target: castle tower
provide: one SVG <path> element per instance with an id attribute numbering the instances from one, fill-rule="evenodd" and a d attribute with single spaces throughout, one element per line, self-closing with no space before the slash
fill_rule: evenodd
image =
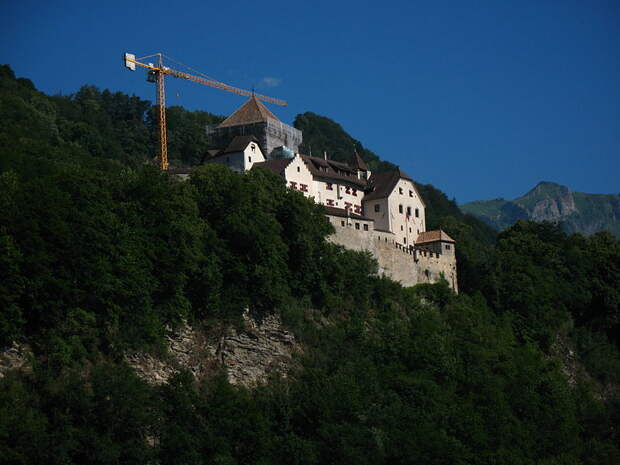
<path id="1" fill-rule="evenodd" d="M 252 97 L 221 123 L 216 126 L 207 126 L 207 133 L 211 139 L 213 145 L 219 147 L 226 147 L 235 136 L 247 136 L 252 135 L 256 137 L 263 153 L 269 158 L 276 148 L 284 147 L 285 152 L 296 153 L 302 141 L 302 132 L 280 121 L 264 104 L 254 97 Z"/>

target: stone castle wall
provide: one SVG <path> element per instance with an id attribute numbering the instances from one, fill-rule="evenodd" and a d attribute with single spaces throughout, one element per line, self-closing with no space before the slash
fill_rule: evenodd
<path id="1" fill-rule="evenodd" d="M 379 273 L 389 277 L 405 286 L 411 286 L 421 283 L 433 283 L 440 281 L 442 273 L 454 291 L 458 292 L 456 261 L 454 254 L 441 254 L 415 248 L 409 249 L 396 242 L 394 234 L 379 230 L 364 231 L 353 228 L 355 220 L 350 220 L 348 225 L 342 226 L 342 218 L 329 216 L 331 222 L 335 229 L 335 233 L 328 238 L 332 242 L 353 250 L 370 252 L 377 260 L 379 268 Z"/>

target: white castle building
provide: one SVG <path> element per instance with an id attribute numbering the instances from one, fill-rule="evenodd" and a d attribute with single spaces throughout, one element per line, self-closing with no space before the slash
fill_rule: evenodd
<path id="1" fill-rule="evenodd" d="M 256 168 L 265 168 L 283 177 L 288 187 L 325 206 L 327 217 L 336 230 L 329 240 L 351 249 L 369 251 L 378 261 L 380 272 L 408 286 L 423 282 L 437 282 L 443 276 L 454 290 L 458 290 L 454 241 L 443 230 L 427 231 L 425 217 L 426 206 L 411 178 L 399 169 L 388 172 L 372 173 L 366 163 L 357 153 L 353 153 L 349 164 L 295 153 L 301 141 L 301 132 L 281 122 L 259 101 L 252 98 L 221 124 L 227 134 L 234 134 L 225 148 L 213 151 L 205 163 L 219 163 L 241 173 Z M 284 138 L 274 138 L 268 133 L 277 124 L 279 128 L 278 134 L 295 134 L 294 147 L 273 145 Z M 267 158 L 263 150 L 265 141 L 269 141 Z M 209 128 L 209 133 L 214 134 L 214 128 Z M 248 133 L 251 129 L 259 134 Z"/>

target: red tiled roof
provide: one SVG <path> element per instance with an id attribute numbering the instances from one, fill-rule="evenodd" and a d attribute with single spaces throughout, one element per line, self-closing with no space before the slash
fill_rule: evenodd
<path id="1" fill-rule="evenodd" d="M 358 179 L 356 171 L 346 164 L 330 160 L 326 160 L 322 158 L 301 155 L 302 159 L 314 177 L 348 182 L 359 187 L 364 188 L 368 185 L 366 179 Z"/>
<path id="2" fill-rule="evenodd" d="M 278 175 L 282 175 L 287 166 L 292 162 L 293 158 L 286 158 L 284 159 L 270 160 L 263 162 L 253 163 L 252 169 L 255 167 L 262 167 L 268 169 Z"/>
<path id="3" fill-rule="evenodd" d="M 218 125 L 218 128 L 222 128 L 266 121 L 269 119 L 279 121 L 278 119 L 267 107 L 254 97 L 252 97 L 231 115 Z"/>
<path id="4" fill-rule="evenodd" d="M 455 241 L 442 230 L 436 230 L 430 231 L 420 233 L 416 241 L 416 244 L 428 243 L 441 241 L 444 242 L 448 242 L 455 243 Z"/>
<path id="5" fill-rule="evenodd" d="M 415 190 L 423 205 L 426 206 L 417 188 L 415 183 L 406 173 L 399 169 L 393 171 L 377 173 L 373 173 L 369 180 L 369 184 L 373 187 L 373 191 L 365 195 L 364 200 L 365 201 L 380 199 L 385 198 L 391 194 L 400 179 L 405 179 L 411 181 Z"/>

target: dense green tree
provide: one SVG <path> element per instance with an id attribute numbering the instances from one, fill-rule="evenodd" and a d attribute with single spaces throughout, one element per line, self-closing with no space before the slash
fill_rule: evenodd
<path id="1" fill-rule="evenodd" d="M 185 183 L 149 165 L 156 143 L 150 104 L 138 98 L 86 86 L 71 96 L 47 97 L 5 66 L 0 67 L 0 114 L 11 117 L 0 129 L 0 349 L 17 343 L 21 351 L 34 351 L 25 370 L 8 372 L 0 379 L 0 463 L 130 463 L 311 464 L 315 463 L 548 464 L 614 464 L 620 460 L 617 425 L 620 418 L 617 385 L 619 379 L 618 322 L 620 245 L 610 234 L 567 236 L 554 225 L 520 222 L 497 237 L 432 186 L 419 186 L 428 208 L 428 227 L 443 229 L 456 239 L 462 293 L 455 295 L 445 282 L 406 288 L 377 273 L 377 264 L 369 254 L 348 250 L 326 241 L 332 230 L 322 207 L 286 188 L 281 178 L 260 168 L 242 176 L 214 164 L 196 169 Z M 198 328 L 242 323 L 240 316 L 246 309 L 258 318 L 271 312 L 280 314 L 303 348 L 285 379 L 275 375 L 252 389 L 231 385 L 220 371 L 200 381 L 182 370 L 158 387 L 143 382 L 123 360 L 128 351 L 147 351 L 166 358 L 167 332 L 186 321 Z M 171 154 L 175 162 L 193 164 L 207 143 L 201 128 L 215 116 L 170 108 Z M 559 342 L 575 350 L 588 375 L 573 373 L 571 385 L 556 362 Z M 342 139 L 342 128 L 325 120 L 312 137 L 330 144 Z M 342 146 L 342 155 L 357 149 L 376 170 L 383 165 L 352 139 Z M 321 119 L 305 113 L 305 125 Z"/>

